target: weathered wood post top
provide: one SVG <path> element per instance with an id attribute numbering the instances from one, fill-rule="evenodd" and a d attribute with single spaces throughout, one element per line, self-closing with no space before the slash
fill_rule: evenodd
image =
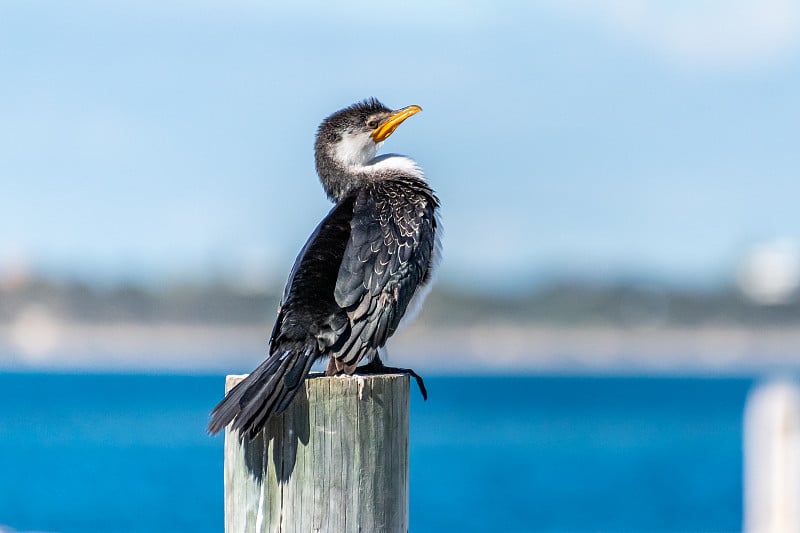
<path id="1" fill-rule="evenodd" d="M 229 533 L 258 532 L 408 532 L 409 376 L 400 374 L 330 377 L 311 374 L 286 412 L 270 420 L 262 433 L 252 441 L 239 441 L 238 434 L 225 430 L 225 530 Z M 227 376 L 226 391 L 236 385 L 245 376 Z"/>

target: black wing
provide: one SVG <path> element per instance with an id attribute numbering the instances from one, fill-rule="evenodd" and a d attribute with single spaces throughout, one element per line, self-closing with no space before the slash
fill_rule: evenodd
<path id="1" fill-rule="evenodd" d="M 335 301 L 347 314 L 350 330 L 347 338 L 336 346 L 333 352 L 337 369 L 351 373 L 360 360 L 384 344 L 397 328 L 417 288 L 427 279 L 435 242 L 436 222 L 434 212 L 438 203 L 432 192 L 423 184 L 416 185 L 394 181 L 381 181 L 360 190 L 354 200 L 349 241 L 342 257 L 334 292 Z"/>
<path id="2" fill-rule="evenodd" d="M 353 203 L 352 198 L 336 205 L 320 223 L 311 235 L 296 259 L 287 283 L 270 340 L 270 353 L 279 350 L 282 342 L 315 339 L 319 352 L 324 353 L 344 335 L 348 328 L 347 315 L 336 302 L 333 295 L 340 264 L 349 240 Z"/>
<path id="3" fill-rule="evenodd" d="M 337 205 L 313 232 L 294 264 L 270 339 L 269 354 L 265 361 L 226 395 L 213 411 L 208 431 L 215 433 L 232 422 L 232 427 L 239 431 L 240 438 L 254 438 L 269 418 L 285 410 L 298 391 L 315 360 L 326 354 L 337 341 L 347 337 L 349 326 L 346 312 L 339 307 L 333 295 L 343 254 L 349 240 L 353 203 L 351 199 Z"/>

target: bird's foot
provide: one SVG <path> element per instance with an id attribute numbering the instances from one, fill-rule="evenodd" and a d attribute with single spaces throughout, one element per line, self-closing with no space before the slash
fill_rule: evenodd
<path id="1" fill-rule="evenodd" d="M 370 375 L 390 373 L 397 373 L 409 375 L 415 379 L 424 400 L 427 400 L 427 390 L 425 386 L 423 378 L 411 369 L 386 366 L 377 356 L 370 363 L 356 368 L 356 373 L 363 375 Z"/>

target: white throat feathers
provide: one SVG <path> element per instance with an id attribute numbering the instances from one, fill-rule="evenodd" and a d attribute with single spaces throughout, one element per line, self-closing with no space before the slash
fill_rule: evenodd
<path id="1" fill-rule="evenodd" d="M 347 133 L 334 145 L 333 156 L 336 161 L 348 168 L 358 168 L 366 165 L 375 158 L 378 148 L 381 143 L 375 143 L 368 135 L 360 134 Z"/>
<path id="2" fill-rule="evenodd" d="M 335 160 L 349 170 L 355 173 L 363 173 L 370 174 L 384 171 L 395 170 L 424 180 L 424 173 L 414 160 L 405 156 L 397 154 L 388 154 L 376 156 L 378 150 L 383 143 L 376 143 L 370 138 L 362 134 L 355 134 L 347 133 L 334 146 L 332 155 Z"/>

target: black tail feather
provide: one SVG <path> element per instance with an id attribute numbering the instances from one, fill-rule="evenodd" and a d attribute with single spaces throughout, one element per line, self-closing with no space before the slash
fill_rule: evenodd
<path id="1" fill-rule="evenodd" d="M 301 387 L 319 353 L 314 345 L 297 344 L 277 350 L 239 384 L 235 386 L 213 410 L 208 428 L 209 433 L 216 434 L 230 424 L 232 429 L 238 431 L 240 438 L 254 439 L 270 418 L 285 411 Z"/>

